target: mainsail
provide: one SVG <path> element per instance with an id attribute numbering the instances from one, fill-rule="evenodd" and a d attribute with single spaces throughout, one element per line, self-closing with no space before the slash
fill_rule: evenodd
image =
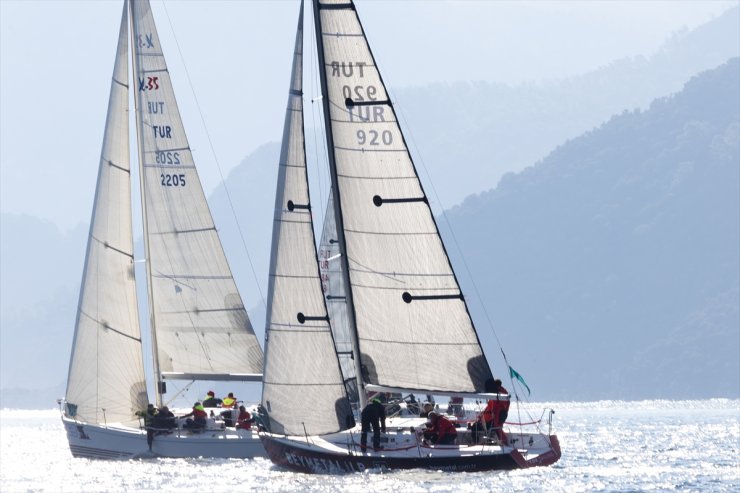
<path id="1" fill-rule="evenodd" d="M 134 74 L 146 244 L 150 290 L 150 307 L 157 377 L 220 380 L 259 379 L 262 371 L 262 353 L 228 265 L 206 201 L 181 120 L 173 89 L 148 1 L 137 1 L 132 4 L 134 52 Z"/>
<path id="2" fill-rule="evenodd" d="M 67 415 L 88 423 L 132 423 L 136 421 L 135 412 L 146 407 L 147 399 L 134 275 L 131 192 L 128 125 L 128 51 L 127 2 L 125 2 L 110 93 L 108 110 L 89 234 L 65 399 Z"/>
<path id="3" fill-rule="evenodd" d="M 486 382 L 492 376 L 440 236 L 425 194 L 410 156 L 394 110 L 352 2 L 347 0 L 314 0 L 316 36 L 319 48 L 327 137 L 339 229 L 339 244 L 345 251 L 344 264 L 349 280 L 350 317 L 355 319 L 364 383 L 402 389 L 451 392 L 484 392 Z"/>
<path id="4" fill-rule="evenodd" d="M 354 425 L 352 414 L 335 353 L 333 340 L 322 292 L 317 263 L 307 177 L 303 125 L 302 76 L 302 35 L 303 5 L 301 5 L 294 55 L 291 83 L 285 121 L 277 184 L 268 294 L 265 369 L 262 402 L 269 416 L 269 430 L 274 433 L 290 435 L 316 435 L 339 431 Z M 311 412 L 304 412 L 308 402 Z"/>

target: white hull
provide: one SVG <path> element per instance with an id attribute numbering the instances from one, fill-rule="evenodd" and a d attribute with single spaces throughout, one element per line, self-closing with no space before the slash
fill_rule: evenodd
<path id="1" fill-rule="evenodd" d="M 79 422 L 62 417 L 72 455 L 78 457 L 105 459 L 123 459 L 156 457 L 179 458 L 205 457 L 214 458 L 250 458 L 266 456 L 256 431 L 248 430 L 236 430 L 231 428 L 206 430 L 195 434 L 182 430 L 173 430 L 171 434 L 154 435 L 151 450 L 147 443 L 147 434 L 145 430 L 117 425 L 104 426 Z"/>

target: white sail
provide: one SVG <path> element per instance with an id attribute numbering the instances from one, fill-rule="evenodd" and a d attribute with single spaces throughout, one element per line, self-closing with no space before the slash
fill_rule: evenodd
<path id="1" fill-rule="evenodd" d="M 273 228 L 272 248 L 268 294 L 265 372 L 262 402 L 269 416 L 269 430 L 274 433 L 292 435 L 332 433 L 353 426 L 351 407 L 347 398 L 336 356 L 319 277 L 310 206 L 304 143 L 302 89 L 302 28 L 303 10 L 301 6 L 295 46 L 293 66 L 279 167 Z M 310 413 L 297 403 L 310 403 Z"/>
<path id="2" fill-rule="evenodd" d="M 341 211 L 338 220 L 343 229 L 350 283 L 350 295 L 360 350 L 364 382 L 387 387 L 433 391 L 483 392 L 491 374 L 414 166 L 389 98 L 352 2 L 347 0 L 314 1 L 318 10 L 317 37 L 323 47 L 324 103 L 330 123 L 327 133 L 335 169 L 333 179 Z"/>
<path id="3" fill-rule="evenodd" d="M 346 388 L 351 401 L 354 405 L 359 402 L 352 340 L 351 329 L 347 312 L 347 303 L 344 285 L 344 274 L 342 270 L 342 261 L 338 242 L 333 199 L 330 194 L 327 206 L 319 248 L 319 267 L 324 295 L 334 337 L 335 346 Z"/>
<path id="4" fill-rule="evenodd" d="M 149 3 L 143 0 L 132 3 L 134 51 L 134 74 L 142 181 L 142 190 L 150 288 L 150 306 L 159 378 L 225 379 L 258 379 L 262 370 L 262 353 L 234 281 L 208 207 L 182 123 Z"/>
<path id="5" fill-rule="evenodd" d="M 120 30 L 92 215 L 66 392 L 66 415 L 82 422 L 103 424 L 116 422 L 130 424 L 136 421 L 135 412 L 146 407 L 147 399 L 134 277 L 128 120 L 128 48 L 127 5 L 125 2 Z"/>

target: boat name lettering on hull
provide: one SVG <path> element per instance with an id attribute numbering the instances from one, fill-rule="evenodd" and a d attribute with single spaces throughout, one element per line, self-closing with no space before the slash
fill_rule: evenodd
<path id="1" fill-rule="evenodd" d="M 334 472 L 338 471 L 349 472 L 361 472 L 365 470 L 365 465 L 361 463 L 355 463 L 343 461 L 326 459 L 315 457 L 309 457 L 288 452 L 285 455 L 286 462 L 292 465 L 305 468 L 313 472 Z"/>
<path id="2" fill-rule="evenodd" d="M 330 63 L 332 68 L 331 77 L 351 77 L 355 76 L 355 67 L 358 71 L 360 78 L 364 77 L 364 68 L 367 64 L 364 62 L 340 62 L 334 61 Z"/>

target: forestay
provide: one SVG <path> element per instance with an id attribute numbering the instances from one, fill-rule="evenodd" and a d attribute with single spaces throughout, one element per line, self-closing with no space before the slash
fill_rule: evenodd
<path id="1" fill-rule="evenodd" d="M 249 379 L 258 377 L 262 370 L 262 354 L 228 265 L 207 204 L 181 120 L 167 68 L 148 1 L 135 1 L 132 6 L 134 50 L 134 75 L 142 175 L 145 232 L 149 270 L 151 315 L 160 377 L 223 379 Z"/>
<path id="2" fill-rule="evenodd" d="M 135 412 L 146 407 L 147 399 L 134 277 L 128 120 L 128 50 L 127 3 L 125 2 L 121 24 L 96 188 L 78 309 L 66 394 L 67 415 L 84 422 L 104 424 L 116 422 L 130 424 L 136 421 Z"/>
<path id="3" fill-rule="evenodd" d="M 301 5 L 279 167 L 275 207 L 268 298 L 265 375 L 262 402 L 269 415 L 269 430 L 274 433 L 292 435 L 316 435 L 340 431 L 352 425 L 352 413 L 344 388 L 321 289 L 310 208 L 304 145 L 302 89 L 302 27 L 303 9 Z"/>
<path id="4" fill-rule="evenodd" d="M 365 383 L 412 390 L 482 392 L 491 374 L 437 229 L 433 216 L 410 156 L 393 108 L 367 42 L 353 3 L 346 0 L 327 0 L 313 3 L 320 11 L 317 34 L 322 40 L 326 90 L 324 96 L 330 119 L 336 177 L 345 239 L 349 277 Z"/>

